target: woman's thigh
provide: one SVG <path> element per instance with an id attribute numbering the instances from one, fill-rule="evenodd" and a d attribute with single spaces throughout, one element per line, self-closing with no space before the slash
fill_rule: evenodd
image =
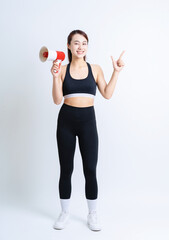
<path id="1" fill-rule="evenodd" d="M 89 121 L 83 123 L 80 128 L 78 133 L 79 145 L 80 150 L 83 162 L 83 164 L 84 170 L 91 171 L 95 170 L 97 164 L 98 156 L 98 146 L 99 142 L 98 135 L 97 127 L 95 119 L 93 119 Z"/>
<path id="2" fill-rule="evenodd" d="M 75 152 L 76 142 L 76 136 L 71 125 L 70 126 L 70 122 L 68 123 L 67 123 L 63 121 L 58 121 L 57 128 L 56 136 L 57 140 L 57 144 L 58 148 L 59 159 L 61 167 L 68 170 L 73 169 L 73 160 Z"/>

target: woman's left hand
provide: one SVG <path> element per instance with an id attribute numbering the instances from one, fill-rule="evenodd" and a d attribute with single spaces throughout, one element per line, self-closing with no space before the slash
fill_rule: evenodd
<path id="1" fill-rule="evenodd" d="M 114 69 L 116 71 L 120 72 L 123 68 L 125 64 L 124 63 L 122 60 L 122 57 L 125 51 L 123 51 L 120 56 L 118 60 L 116 61 L 114 60 L 112 56 L 111 57 Z"/>

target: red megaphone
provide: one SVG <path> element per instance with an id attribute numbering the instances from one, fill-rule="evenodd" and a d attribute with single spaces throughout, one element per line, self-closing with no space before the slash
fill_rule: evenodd
<path id="1" fill-rule="evenodd" d="M 61 51 L 58 51 L 50 50 L 46 47 L 44 46 L 40 49 L 39 56 L 40 60 L 43 62 L 48 61 L 53 61 L 57 60 L 55 61 L 60 62 L 59 65 L 59 69 L 61 64 L 61 63 L 65 58 L 65 53 Z"/>

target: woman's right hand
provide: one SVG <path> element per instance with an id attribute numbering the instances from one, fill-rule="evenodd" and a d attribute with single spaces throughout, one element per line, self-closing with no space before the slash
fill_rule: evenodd
<path id="1" fill-rule="evenodd" d="M 59 61 L 58 63 L 56 59 L 54 62 L 53 60 L 53 65 L 51 69 L 51 72 L 54 78 L 58 78 L 59 75 L 61 71 L 61 64 L 62 62 L 59 63 Z"/>

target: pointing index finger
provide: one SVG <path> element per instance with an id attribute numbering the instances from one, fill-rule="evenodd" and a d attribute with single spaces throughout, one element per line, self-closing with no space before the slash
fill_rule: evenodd
<path id="1" fill-rule="evenodd" d="M 121 59 L 125 51 L 125 49 L 121 54 L 119 58 L 120 59 Z"/>

